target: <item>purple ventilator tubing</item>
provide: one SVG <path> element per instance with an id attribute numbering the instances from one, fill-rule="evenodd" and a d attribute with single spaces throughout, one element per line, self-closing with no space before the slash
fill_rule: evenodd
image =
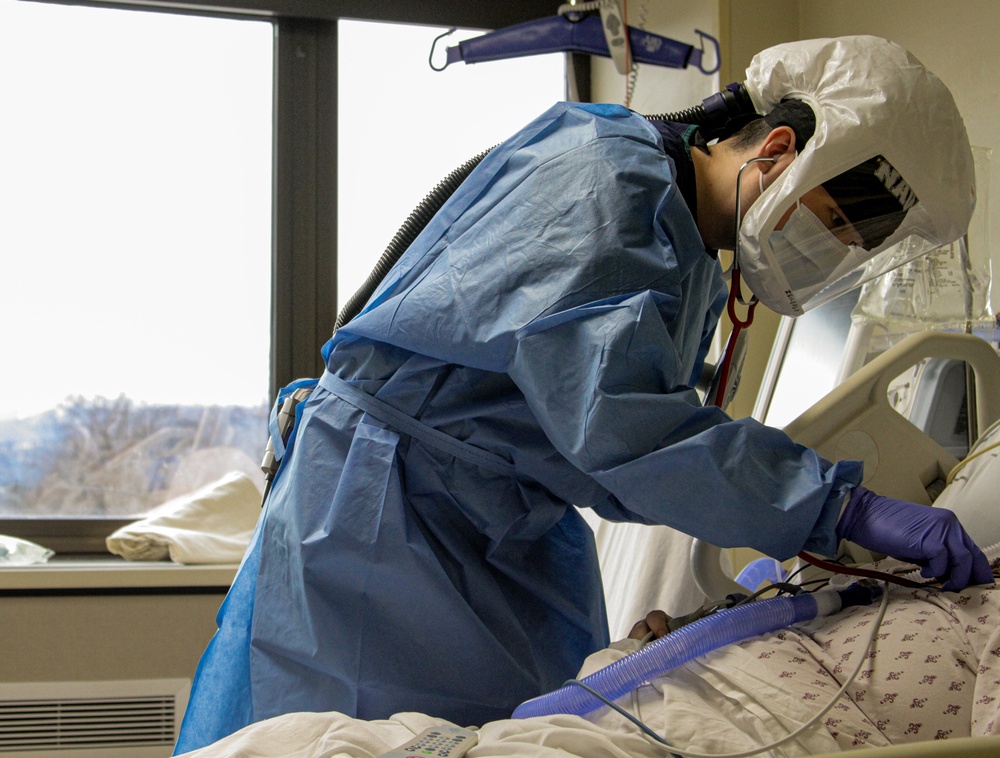
<path id="1" fill-rule="evenodd" d="M 821 608 L 814 594 L 802 594 L 790 597 L 778 597 L 724 610 L 683 627 L 579 681 L 614 701 L 668 670 L 725 645 L 784 628 L 796 623 L 834 612 L 840 608 L 839 596 L 835 607 Z M 582 687 L 567 685 L 557 690 L 524 702 L 515 709 L 511 718 L 525 718 L 556 714 L 573 714 L 583 716 L 605 704 Z"/>

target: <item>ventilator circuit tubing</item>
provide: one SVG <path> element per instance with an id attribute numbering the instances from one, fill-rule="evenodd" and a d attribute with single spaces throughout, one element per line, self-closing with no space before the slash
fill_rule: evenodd
<path id="1" fill-rule="evenodd" d="M 751 637 L 782 629 L 797 623 L 832 614 L 844 607 L 873 603 L 882 593 L 881 587 L 854 584 L 844 590 L 823 590 L 815 593 L 773 598 L 735 607 L 704 618 L 671 633 L 580 681 L 609 700 L 614 701 L 669 670 L 716 649 Z M 559 714 L 585 715 L 602 706 L 603 702 L 580 687 L 569 685 L 527 701 L 516 708 L 511 717 L 522 718 Z"/>
<path id="2" fill-rule="evenodd" d="M 351 320 L 362 308 L 388 272 L 441 207 L 470 173 L 493 148 L 489 148 L 465 162 L 442 179 L 410 214 L 394 236 L 366 280 L 359 289 L 348 301 L 337 316 L 335 330 Z"/>

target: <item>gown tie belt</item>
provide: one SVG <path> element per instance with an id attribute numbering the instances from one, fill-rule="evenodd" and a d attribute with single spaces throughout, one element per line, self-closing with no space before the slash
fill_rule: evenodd
<path id="1" fill-rule="evenodd" d="M 339 398 L 399 431 L 419 440 L 428 445 L 462 460 L 502 476 L 515 477 L 516 473 L 514 465 L 500 456 L 457 439 L 434 428 L 406 414 L 355 386 L 326 371 L 319 381 L 319 385 Z"/>

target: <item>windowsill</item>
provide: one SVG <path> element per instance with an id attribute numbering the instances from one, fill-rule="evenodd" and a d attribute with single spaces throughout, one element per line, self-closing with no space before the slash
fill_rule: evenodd
<path id="1" fill-rule="evenodd" d="M 48 563 L 23 566 L 0 566 L 0 590 L 46 590 L 115 589 L 229 587 L 239 566 L 233 564 L 207 565 L 182 565 L 164 561 L 137 562 L 105 555 L 53 557 Z"/>

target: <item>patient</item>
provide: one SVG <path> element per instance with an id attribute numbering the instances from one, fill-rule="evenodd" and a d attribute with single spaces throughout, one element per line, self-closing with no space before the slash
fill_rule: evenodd
<path id="1" fill-rule="evenodd" d="M 859 674 L 836 705 L 821 719 L 822 729 L 813 729 L 784 750 L 792 755 L 1000 733 L 1000 595 L 993 586 L 969 588 L 959 593 L 892 588 L 889 605 L 872 648 L 865 648 L 878 613 L 878 606 L 848 608 L 838 614 L 720 649 L 685 665 L 639 689 L 632 699 L 642 719 L 674 744 L 694 751 L 719 752 L 762 745 L 784 736 L 814 716 L 827 703 L 855 669 L 860 654 L 866 658 Z M 628 638 L 589 658 L 582 673 L 588 674 L 639 648 L 646 635 L 660 637 L 667 633 L 667 614 L 655 610 L 634 626 Z M 600 717 L 607 724 L 610 714 Z"/>
<path id="2" fill-rule="evenodd" d="M 865 663 L 843 697 L 804 734 L 767 755 L 799 756 L 832 753 L 856 748 L 1000 734 L 1000 591 L 993 585 L 955 593 L 894 587 L 872 648 L 867 644 L 880 610 L 875 606 L 862 606 L 719 649 L 660 676 L 618 702 L 679 748 L 702 753 L 726 753 L 758 748 L 782 738 L 815 718 L 852 674 L 861 656 Z M 404 713 L 383 721 L 362 721 L 337 713 L 292 713 L 250 726 L 206 748 L 186 754 L 186 758 L 227 758 L 267 756 L 286 758 L 375 758 L 429 727 L 448 723 L 432 714 Z M 621 715 L 603 707 L 586 718 L 564 715 L 522 720 L 505 719 L 479 726 L 479 744 L 467 757 L 565 758 L 569 756 L 620 758 L 663 758 L 665 751 Z M 1000 524 L 995 516 L 997 483 L 1000 479 L 1000 427 L 999 423 L 984 434 L 963 469 L 934 505 L 955 510 L 969 523 L 978 545 L 1000 544 Z M 590 656 L 579 676 L 587 675 L 638 649 L 645 635 L 663 636 L 668 616 L 656 610 L 634 626 L 628 638 Z M 896 562 L 886 561 L 873 567 L 889 570 Z"/>
<path id="3" fill-rule="evenodd" d="M 834 707 L 800 736 L 766 755 L 791 756 L 813 755 L 865 747 L 1000 733 L 1000 592 L 992 585 L 953 593 L 894 587 L 872 650 L 866 647 L 879 606 L 853 607 L 831 616 L 724 647 L 660 676 L 618 702 L 678 748 L 705 753 L 727 753 L 759 747 L 778 740 L 814 718 L 830 701 L 864 655 L 865 661 L 858 676 Z M 376 758 L 427 728 L 447 722 L 428 714 L 405 713 L 380 721 L 362 721 L 337 713 L 296 713 L 257 723 L 211 746 L 186 754 L 187 758 L 235 758 L 245 756 L 277 756 L 291 758 Z M 586 718 L 564 715 L 521 720 L 501 720 L 479 726 L 479 744 L 468 757 L 552 758 L 604 756 L 611 758 L 662 758 L 665 751 L 619 714 L 603 707 Z M 579 675 L 586 676 L 639 648 L 647 634 L 664 635 L 668 616 L 656 610 L 634 626 L 629 637 L 589 657 Z"/>

